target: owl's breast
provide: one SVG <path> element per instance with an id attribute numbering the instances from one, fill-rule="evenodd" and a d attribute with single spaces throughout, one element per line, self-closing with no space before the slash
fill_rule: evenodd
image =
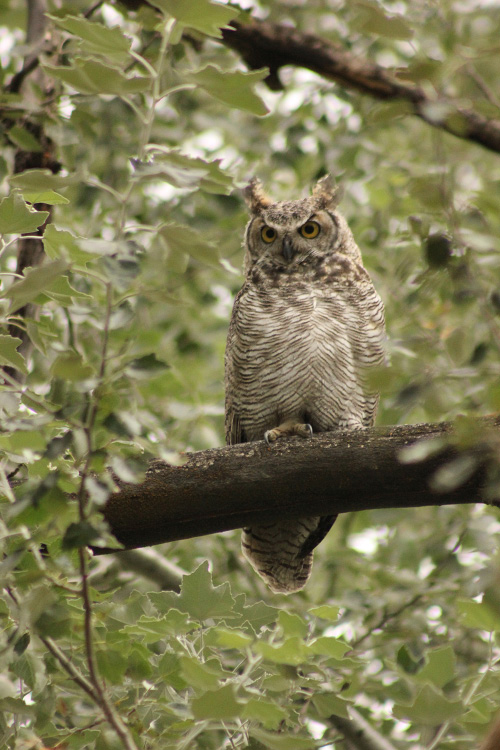
<path id="1" fill-rule="evenodd" d="M 344 414 L 349 413 L 349 424 L 361 425 L 365 416 L 366 401 L 361 380 L 359 351 L 366 347 L 366 322 L 347 292 L 318 288 L 314 285 L 301 283 L 270 289 L 251 287 L 241 297 L 232 322 L 231 350 L 228 365 L 232 394 L 249 440 L 261 438 L 264 431 L 287 419 L 304 419 L 311 422 L 315 430 L 326 430 L 345 423 Z"/>

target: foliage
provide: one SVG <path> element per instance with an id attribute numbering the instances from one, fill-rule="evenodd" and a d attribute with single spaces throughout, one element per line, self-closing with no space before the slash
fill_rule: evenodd
<path id="1" fill-rule="evenodd" d="M 161 553 L 187 571 L 180 594 L 157 590 L 147 578 L 122 572 L 108 559 L 87 560 L 84 544 L 111 541 L 98 513 L 114 484 L 107 467 L 123 480 L 138 481 L 151 456 L 181 461 L 180 452 L 223 444 L 223 350 L 232 297 L 241 284 L 241 240 L 246 214 L 238 189 L 256 172 L 276 197 L 296 196 L 328 168 L 347 189 L 342 206 L 387 309 L 392 367 L 376 376 L 382 395 L 379 423 L 434 421 L 462 416 L 462 442 L 477 440 L 471 417 L 500 409 L 500 322 L 498 156 L 413 120 L 397 102 L 377 103 L 302 71 L 285 71 L 286 90 L 272 93 L 264 87 L 265 70 L 246 72 L 237 56 L 222 45 L 219 28 L 245 11 L 205 0 L 156 0 L 134 12 L 106 2 L 86 18 L 89 3 L 50 3 L 50 44 L 19 94 L 5 92 L 1 97 L 6 147 L 0 162 L 3 283 L 0 365 L 27 374 L 23 386 L 8 373 L 0 394 L 3 575 L 0 740 L 5 747 L 112 748 L 265 748 L 285 750 L 341 745 L 335 720 L 354 705 L 394 747 L 469 750 L 484 732 L 499 702 L 500 526 L 495 509 L 438 507 L 344 515 L 318 550 L 312 580 L 304 592 L 289 598 L 272 595 L 241 559 L 238 532 L 167 545 Z M 367 2 L 339 3 L 261 3 L 249 12 L 320 34 L 490 117 L 497 117 L 497 8 L 451 3 Z M 20 68 L 26 20 L 22 0 L 0 1 L 4 29 L 2 85 Z M 31 117 L 53 141 L 62 170 L 33 169 L 15 174 L 14 150 L 36 151 L 40 146 L 27 124 Z M 17 236 L 35 233 L 53 210 L 44 238 L 45 263 L 15 278 Z M 29 335 L 35 349 L 27 360 L 7 324 L 17 322 Z M 467 478 L 468 466 L 458 466 L 437 481 L 444 487 Z"/>

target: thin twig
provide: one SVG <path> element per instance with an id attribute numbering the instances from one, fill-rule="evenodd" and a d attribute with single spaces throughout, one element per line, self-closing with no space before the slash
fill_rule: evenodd
<path id="1" fill-rule="evenodd" d="M 48 649 L 63 668 L 82 690 L 84 690 L 95 703 L 100 705 L 99 697 L 93 686 L 84 675 L 79 672 L 72 662 L 68 659 L 64 653 L 50 637 L 42 637 L 41 640 Z"/>

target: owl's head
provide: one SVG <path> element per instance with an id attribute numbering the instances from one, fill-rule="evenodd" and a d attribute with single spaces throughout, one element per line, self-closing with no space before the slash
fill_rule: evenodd
<path id="1" fill-rule="evenodd" d="M 327 254 L 342 252 L 352 254 L 352 246 L 357 249 L 345 219 L 336 210 L 340 197 L 339 192 L 329 175 L 321 179 L 314 188 L 310 197 L 292 201 L 273 202 L 265 193 L 258 179 L 253 179 L 245 190 L 244 194 L 251 216 L 245 235 L 245 269 L 247 273 L 256 263 L 288 268 L 315 262 Z"/>

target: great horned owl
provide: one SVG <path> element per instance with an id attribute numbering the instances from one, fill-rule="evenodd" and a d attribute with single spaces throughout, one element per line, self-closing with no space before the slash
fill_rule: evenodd
<path id="1" fill-rule="evenodd" d="M 274 202 L 266 196 L 259 182 L 254 179 L 244 191 L 251 215 L 245 234 L 245 283 L 235 299 L 226 348 L 226 443 L 233 444 L 264 439 L 269 443 L 285 435 L 308 436 L 314 432 L 363 428 L 373 425 L 379 397 L 367 387 L 366 369 L 384 362 L 384 307 L 363 265 L 360 251 L 344 218 L 336 209 L 338 200 L 331 179 L 327 176 L 317 183 L 311 197 L 292 201 Z M 333 525 L 335 515 L 282 521 L 243 529 L 242 552 L 274 592 L 290 593 L 301 589 L 309 577 L 312 565 L 312 552 Z"/>

